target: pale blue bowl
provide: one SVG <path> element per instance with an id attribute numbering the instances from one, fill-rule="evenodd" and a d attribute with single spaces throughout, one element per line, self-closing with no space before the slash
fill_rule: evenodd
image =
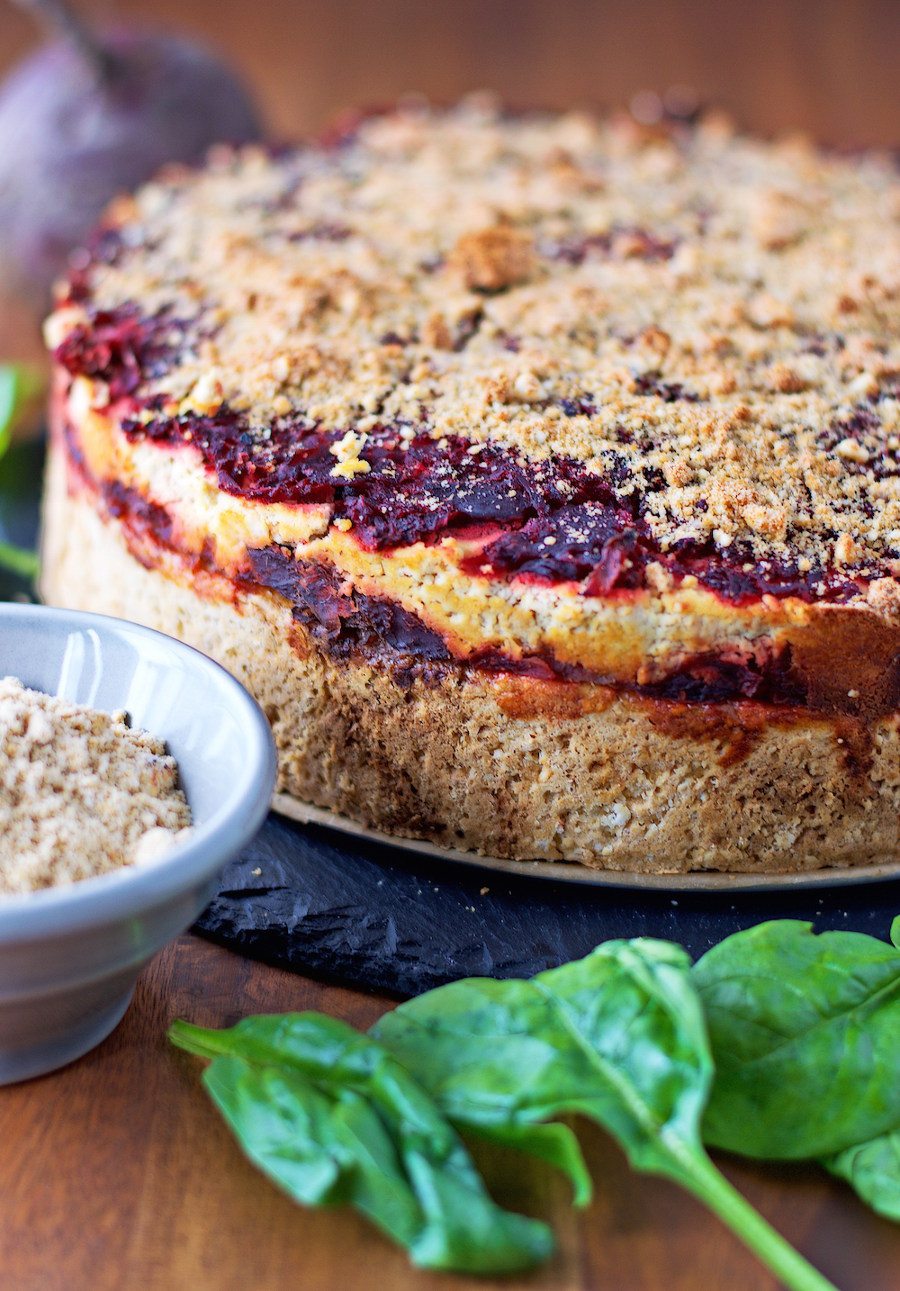
<path id="1" fill-rule="evenodd" d="M 258 705 L 233 677 L 203 654 L 156 631 L 108 617 L 28 605 L 0 604 L 0 676 L 13 675 L 29 686 L 104 710 L 126 709 L 135 724 L 164 739 L 177 760 L 195 825 L 191 836 L 159 861 L 24 896 L 0 896 L 0 1084 L 37 1076 L 74 1060 L 102 1041 L 124 1016 L 140 970 L 167 942 L 187 929 L 210 900 L 224 865 L 254 838 L 268 811 L 275 780 L 275 750 L 268 724 Z"/>

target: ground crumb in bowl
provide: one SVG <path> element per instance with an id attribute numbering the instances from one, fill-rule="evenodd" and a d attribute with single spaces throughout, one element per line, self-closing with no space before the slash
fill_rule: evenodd
<path id="1" fill-rule="evenodd" d="M 0 894 L 24 893 L 88 878 L 122 867 L 153 860 L 181 840 L 191 821 L 190 809 L 178 782 L 178 765 L 161 740 L 145 731 L 130 729 L 125 712 L 105 713 L 24 687 L 16 678 L 0 680 Z"/>

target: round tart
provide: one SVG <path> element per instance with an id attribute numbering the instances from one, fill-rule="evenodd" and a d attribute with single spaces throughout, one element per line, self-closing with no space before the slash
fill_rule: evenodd
<path id="1" fill-rule="evenodd" d="M 773 144 L 738 137 L 717 117 L 647 129 L 626 118 L 506 116 L 477 101 L 441 113 L 416 104 L 356 122 L 317 145 L 281 153 L 218 150 L 201 172 L 173 171 L 113 207 L 89 249 L 77 258 L 46 329 L 56 374 L 45 525 L 44 593 L 51 602 L 139 619 L 199 646 L 240 676 L 267 709 L 279 745 L 281 790 L 386 831 L 493 854 L 649 872 L 802 870 L 900 860 L 900 664 L 900 186 L 888 157 L 827 155 L 799 139 Z"/>

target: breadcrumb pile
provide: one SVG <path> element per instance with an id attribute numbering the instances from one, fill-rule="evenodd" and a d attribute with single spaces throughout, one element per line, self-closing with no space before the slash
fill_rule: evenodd
<path id="1" fill-rule="evenodd" d="M 161 740 L 143 731 L 129 728 L 125 712 L 104 713 L 24 687 L 18 679 L 8 677 L 0 682 L 0 894 L 18 894 L 73 882 L 153 859 L 182 840 L 191 820 L 190 808 L 178 783 L 178 767 Z"/>

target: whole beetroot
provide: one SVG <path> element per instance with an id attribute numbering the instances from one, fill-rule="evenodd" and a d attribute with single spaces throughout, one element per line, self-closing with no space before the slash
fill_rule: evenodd
<path id="1" fill-rule="evenodd" d="M 175 35 L 119 30 L 94 36 L 75 20 L 61 39 L 43 47 L 15 68 L 0 87 L 0 293 L 25 295 L 42 307 L 52 281 L 64 267 L 68 254 L 84 239 L 111 198 L 147 180 L 166 162 L 197 163 L 214 142 L 242 143 L 260 138 L 262 128 L 253 104 L 232 70 L 202 45 Z"/>

